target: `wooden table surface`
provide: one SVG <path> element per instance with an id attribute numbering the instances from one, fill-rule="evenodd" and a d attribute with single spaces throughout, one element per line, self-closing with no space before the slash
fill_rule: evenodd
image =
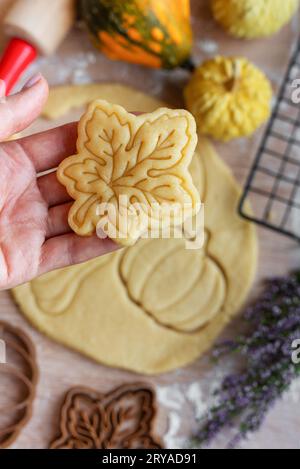
<path id="1" fill-rule="evenodd" d="M 0 318 L 20 326 L 29 333 L 37 348 L 40 377 L 33 417 L 16 442 L 13 448 L 46 448 L 58 430 L 58 411 L 64 395 L 71 386 L 84 384 L 104 392 L 126 382 L 141 380 L 137 375 L 101 366 L 49 340 L 32 328 L 20 314 L 7 291 L 0 294 Z M 39 69 L 45 74 L 51 85 L 70 83 L 105 82 L 120 82 L 131 85 L 178 106 L 182 106 L 182 87 L 188 78 L 188 73 L 181 71 L 169 72 L 148 70 L 136 66 L 110 61 L 94 50 L 83 31 L 76 27 L 54 57 L 41 59 L 28 71 L 27 76 Z M 196 427 L 195 416 L 204 410 L 219 375 L 219 370 L 207 364 L 205 360 L 199 360 L 191 366 L 156 378 L 141 378 L 152 383 L 156 387 L 160 404 L 156 428 L 157 433 L 165 436 L 166 447 L 179 447 Z M 194 55 L 198 63 L 207 57 L 218 54 L 243 55 L 252 60 L 268 74 L 276 91 L 281 81 L 292 49 L 299 34 L 299 16 L 279 34 L 270 39 L 247 42 L 230 38 L 214 23 L 209 12 L 207 0 L 192 0 L 193 12 L 193 25 L 196 37 Z M 274 407 L 260 431 L 242 445 L 246 448 L 300 448 L 300 383 L 295 383 L 292 390 Z M 257 285 L 262 278 L 285 273 L 300 266 L 300 247 L 290 240 L 266 230 L 259 229 L 260 254 Z M 219 154 L 229 164 L 240 183 L 244 183 L 261 137 L 261 130 L 251 139 L 216 145 Z M 215 442 L 214 447 L 222 449 L 228 436 L 225 431 Z"/>

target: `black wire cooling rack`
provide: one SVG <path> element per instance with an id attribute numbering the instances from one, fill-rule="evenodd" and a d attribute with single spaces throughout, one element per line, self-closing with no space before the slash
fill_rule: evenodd
<path id="1" fill-rule="evenodd" d="M 239 212 L 241 216 L 256 223 L 293 238 L 300 242 L 300 104 L 299 100 L 300 96 L 299 88 L 300 84 L 300 40 L 289 66 L 285 77 L 270 121 L 249 176 L 239 207 Z M 255 214 L 249 211 L 249 205 L 247 199 L 251 199 L 255 194 Z"/>

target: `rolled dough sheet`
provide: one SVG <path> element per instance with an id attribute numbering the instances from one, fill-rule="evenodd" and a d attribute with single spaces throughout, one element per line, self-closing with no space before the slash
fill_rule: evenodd
<path id="1" fill-rule="evenodd" d="M 129 87 L 117 84 L 86 84 L 88 85 L 66 86 L 62 86 L 51 89 L 50 97 L 43 111 L 43 117 L 54 120 L 64 116 L 72 109 L 81 107 L 97 99 L 104 99 L 113 104 L 118 104 L 126 108 L 129 112 L 133 111 L 140 112 L 152 112 L 159 108 L 157 99 Z"/>
<path id="2" fill-rule="evenodd" d="M 240 189 L 229 170 L 206 140 L 201 139 L 191 166 L 194 182 L 205 205 L 205 219 L 206 241 L 203 250 L 186 250 L 184 240 L 142 240 L 134 247 L 96 259 L 85 264 L 53 272 L 13 290 L 14 297 L 24 315 L 42 332 L 53 339 L 103 364 L 146 374 L 156 374 L 166 372 L 188 364 L 208 350 L 231 318 L 238 312 L 246 298 L 255 276 L 257 260 L 257 241 L 255 227 L 241 219 L 236 210 L 240 194 Z M 84 98 L 72 100 L 74 93 L 73 87 L 53 91 L 46 109 L 47 116 L 60 115 L 74 105 L 82 105 L 95 97 L 108 99 L 129 109 L 152 111 L 163 103 L 120 85 L 97 85 L 97 92 L 93 85 L 90 96 L 86 87 Z M 56 107 L 59 100 L 69 103 L 60 110 Z"/>

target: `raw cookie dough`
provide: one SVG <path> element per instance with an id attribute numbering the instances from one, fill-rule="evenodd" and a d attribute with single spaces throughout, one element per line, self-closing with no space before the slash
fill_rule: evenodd
<path id="1" fill-rule="evenodd" d="M 86 105 L 97 99 L 104 99 L 111 103 L 120 105 L 124 107 L 130 112 L 152 112 L 157 110 L 158 106 L 165 105 L 165 103 L 158 103 L 157 99 L 147 95 L 132 88 L 126 86 L 126 92 L 124 95 L 124 86 L 117 84 L 87 84 L 85 85 L 61 86 L 51 89 L 50 93 L 50 97 L 43 110 L 43 116 L 47 119 L 53 120 L 58 119 L 65 115 L 74 108 L 78 108 Z"/>
<path id="2" fill-rule="evenodd" d="M 184 221 L 196 214 L 200 209 L 200 199 L 188 169 L 192 160 L 197 144 L 196 124 L 192 115 L 184 110 L 174 110 L 162 108 L 152 113 L 136 116 L 127 112 L 123 107 L 109 103 L 103 100 L 94 100 L 81 118 L 78 129 L 77 154 L 66 158 L 60 165 L 57 171 L 57 178 L 66 188 L 68 193 L 75 201 L 70 210 L 68 219 L 71 229 L 81 236 L 91 236 L 99 229 L 112 239 L 125 246 L 133 246 L 142 235 L 149 235 L 149 231 L 157 231 L 163 224 L 166 229 L 183 225 Z"/>
<path id="3" fill-rule="evenodd" d="M 202 251 L 191 251 L 184 249 L 184 240 L 142 240 L 134 247 L 99 258 L 82 265 L 51 273 L 15 289 L 13 294 L 23 313 L 38 329 L 54 339 L 104 364 L 148 374 L 163 373 L 190 363 L 210 348 L 224 327 L 239 310 L 246 298 L 253 281 L 256 270 L 257 254 L 257 241 L 255 228 L 237 215 L 236 209 L 240 195 L 240 190 L 231 173 L 206 140 L 201 139 L 191 166 L 194 183 L 200 192 L 200 198 L 205 204 L 206 244 Z M 114 96 L 127 108 L 131 108 L 131 100 L 126 104 L 127 87 L 119 87 L 120 96 Z M 144 110 L 148 110 L 146 96 Z M 157 101 L 157 109 L 162 104 Z"/>

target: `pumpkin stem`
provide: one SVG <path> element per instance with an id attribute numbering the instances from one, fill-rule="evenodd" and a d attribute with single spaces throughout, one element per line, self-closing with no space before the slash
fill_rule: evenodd
<path id="1" fill-rule="evenodd" d="M 196 69 L 196 66 L 192 58 L 190 56 L 183 64 L 182 62 L 181 68 L 189 71 L 193 73 Z"/>
<path id="2" fill-rule="evenodd" d="M 225 83 L 225 87 L 227 91 L 232 93 L 236 91 L 237 87 L 238 87 L 241 76 L 241 64 L 239 60 L 235 60 L 234 62 L 233 60 L 232 71 L 232 77 Z"/>

